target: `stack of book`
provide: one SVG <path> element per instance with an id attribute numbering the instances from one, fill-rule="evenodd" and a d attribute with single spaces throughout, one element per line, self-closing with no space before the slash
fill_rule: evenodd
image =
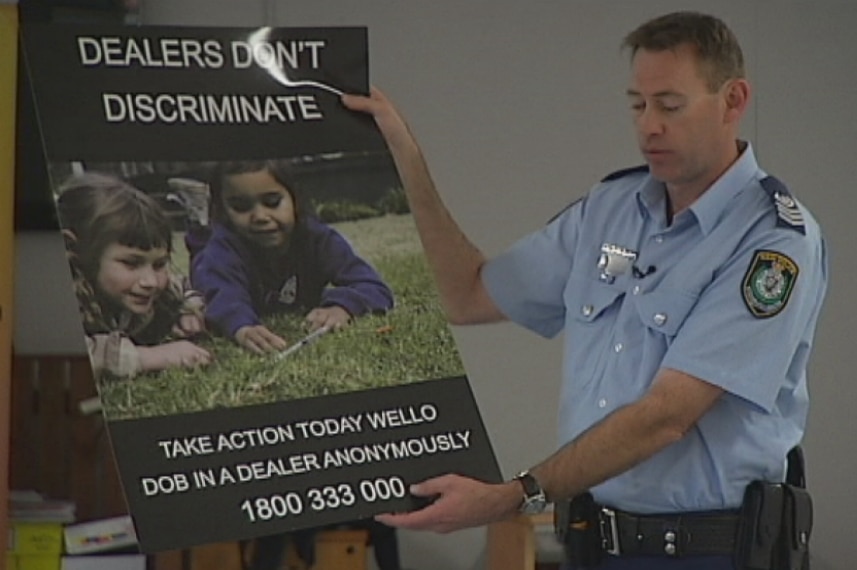
<path id="1" fill-rule="evenodd" d="M 138 544 L 135 529 L 131 517 L 127 515 L 80 523 L 66 526 L 64 530 L 64 542 L 67 555 L 63 557 L 61 570 L 145 570 L 146 562 L 144 556 L 136 553 Z"/>
<path id="2" fill-rule="evenodd" d="M 12 491 L 9 496 L 10 530 L 6 566 L 7 570 L 146 570 L 145 556 L 137 553 L 137 538 L 132 519 L 128 515 L 86 522 L 75 523 L 75 505 L 72 501 L 54 500 L 32 491 Z"/>
<path id="3" fill-rule="evenodd" d="M 11 491 L 9 501 L 9 531 L 6 566 L 7 570 L 59 570 L 63 551 L 63 533 L 64 525 L 75 521 L 75 505 L 72 501 L 52 500 L 34 491 Z"/>

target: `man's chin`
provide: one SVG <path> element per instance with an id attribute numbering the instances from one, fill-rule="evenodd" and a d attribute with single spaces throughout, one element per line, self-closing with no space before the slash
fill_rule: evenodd
<path id="1" fill-rule="evenodd" d="M 660 164 L 649 162 L 649 174 L 656 180 L 663 183 L 668 184 L 672 182 L 678 177 L 675 171 Z"/>

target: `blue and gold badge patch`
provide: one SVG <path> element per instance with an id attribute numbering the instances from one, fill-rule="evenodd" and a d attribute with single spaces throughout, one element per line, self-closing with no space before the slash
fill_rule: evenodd
<path id="1" fill-rule="evenodd" d="M 745 275 L 742 285 L 742 292 L 744 301 L 751 314 L 758 318 L 767 318 L 778 314 L 787 304 L 799 272 L 799 267 L 788 256 L 774 251 L 764 250 L 757 250 Z"/>

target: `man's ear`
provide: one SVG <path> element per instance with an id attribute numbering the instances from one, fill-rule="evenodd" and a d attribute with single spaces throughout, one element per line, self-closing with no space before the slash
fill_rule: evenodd
<path id="1" fill-rule="evenodd" d="M 724 95 L 726 106 L 726 111 L 724 117 L 725 123 L 734 123 L 741 119 L 745 112 L 749 104 L 750 96 L 750 86 L 746 79 L 740 78 L 728 81 L 724 88 L 725 90 Z"/>

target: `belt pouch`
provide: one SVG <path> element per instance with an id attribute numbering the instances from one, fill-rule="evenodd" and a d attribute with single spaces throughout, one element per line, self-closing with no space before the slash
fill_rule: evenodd
<path id="1" fill-rule="evenodd" d="M 557 503 L 555 513 L 555 521 L 557 536 L 563 544 L 567 558 L 576 568 L 583 568 L 596 567 L 600 564 L 603 554 L 602 540 L 599 524 L 599 507 L 595 502 L 591 494 L 587 492 L 577 496 L 569 502 Z"/>
<path id="2" fill-rule="evenodd" d="M 776 548 L 780 532 L 784 501 L 784 485 L 756 481 L 752 481 L 745 490 L 735 552 L 735 567 L 742 570 L 770 570 L 774 568 Z"/>
<path id="3" fill-rule="evenodd" d="M 813 510 L 811 497 L 805 489 L 790 485 L 783 485 L 784 493 L 784 500 L 782 520 L 783 527 L 780 538 L 778 552 L 780 558 L 778 567 L 787 570 L 809 570 L 809 542 L 813 521 Z"/>

